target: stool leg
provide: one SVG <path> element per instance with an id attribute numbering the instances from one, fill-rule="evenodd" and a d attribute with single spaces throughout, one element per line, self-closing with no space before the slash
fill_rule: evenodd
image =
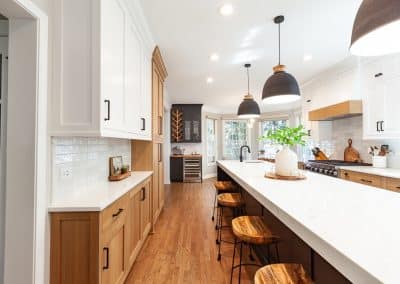
<path id="1" fill-rule="evenodd" d="M 249 250 L 249 258 L 251 261 L 255 261 L 255 259 L 252 252 L 253 250 L 250 244 L 248 244 Z"/>
<path id="2" fill-rule="evenodd" d="M 215 190 L 215 195 L 214 199 L 213 208 L 212 221 L 214 221 L 215 212 L 216 206 L 217 194 L 217 190 Z"/>
<path id="3" fill-rule="evenodd" d="M 243 245 L 243 241 L 241 241 L 240 244 L 240 254 L 239 258 L 240 256 L 239 269 L 239 276 L 238 276 L 239 278 L 238 283 L 240 284 L 241 282 L 241 275 L 242 259 L 242 253 Z"/>
<path id="4" fill-rule="evenodd" d="M 219 243 L 219 237 L 218 239 L 219 233 L 220 220 L 221 216 L 220 218 L 221 212 L 221 208 L 219 205 L 217 208 L 217 218 L 215 228 L 215 230 L 217 230 L 216 244 L 218 245 Z"/>
<path id="5" fill-rule="evenodd" d="M 230 283 L 232 284 L 233 274 L 235 259 L 236 248 L 237 240 L 235 236 L 234 243 L 233 254 L 232 261 L 231 274 Z"/>
<path id="6" fill-rule="evenodd" d="M 278 248 L 278 242 L 276 242 L 275 245 L 275 249 L 276 253 L 277 263 L 280 263 L 280 258 Z"/>
<path id="7" fill-rule="evenodd" d="M 219 229 L 218 234 L 219 232 L 218 245 L 218 255 L 217 260 L 220 261 L 221 259 L 221 247 L 222 231 L 222 225 L 223 213 L 223 209 L 225 208 L 221 207 L 220 220 Z"/>

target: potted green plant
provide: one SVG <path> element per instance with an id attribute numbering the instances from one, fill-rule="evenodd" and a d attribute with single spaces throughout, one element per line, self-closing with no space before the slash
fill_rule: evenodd
<path id="1" fill-rule="evenodd" d="M 279 151 L 276 155 L 275 160 L 275 174 L 282 176 L 294 176 L 298 175 L 298 158 L 296 153 L 289 148 L 296 145 L 305 145 L 305 140 L 303 139 L 307 134 L 304 128 L 301 124 L 300 126 L 291 128 L 289 127 L 285 127 L 274 130 L 267 131 L 264 135 L 259 138 L 261 140 L 266 140 L 282 145 L 283 149 Z"/>

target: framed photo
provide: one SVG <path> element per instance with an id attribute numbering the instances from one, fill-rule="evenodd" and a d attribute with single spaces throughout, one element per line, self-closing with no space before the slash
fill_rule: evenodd
<path id="1" fill-rule="evenodd" d="M 122 174 L 122 170 L 123 164 L 122 156 L 118 156 L 114 157 L 110 157 L 109 162 L 110 172 L 110 176 L 117 176 Z"/>

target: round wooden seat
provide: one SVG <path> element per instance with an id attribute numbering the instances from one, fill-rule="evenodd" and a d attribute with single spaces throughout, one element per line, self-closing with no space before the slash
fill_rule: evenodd
<path id="1" fill-rule="evenodd" d="M 234 191 L 238 188 L 237 187 L 233 182 L 229 181 L 217 181 L 215 182 L 214 183 L 215 189 L 218 191 Z"/>
<path id="2" fill-rule="evenodd" d="M 226 207 L 233 207 L 233 208 L 242 206 L 243 204 L 242 198 L 240 193 L 222 193 L 224 194 L 219 194 L 217 197 L 218 205 Z"/>
<path id="3" fill-rule="evenodd" d="M 272 243 L 277 241 L 278 237 L 274 236 L 271 232 L 269 228 L 264 223 L 262 218 L 258 216 L 242 216 L 236 218 L 232 220 L 232 229 L 235 236 L 241 241 L 252 244 L 259 245 Z"/>
<path id="4" fill-rule="evenodd" d="M 258 270 L 255 275 L 255 284 L 309 284 L 313 283 L 313 282 L 306 272 L 301 264 L 271 264 L 273 265 L 268 265 Z"/>

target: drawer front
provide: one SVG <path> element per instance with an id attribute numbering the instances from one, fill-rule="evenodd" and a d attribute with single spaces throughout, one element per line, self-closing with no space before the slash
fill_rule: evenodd
<path id="1" fill-rule="evenodd" d="M 125 217 L 128 205 L 128 195 L 125 195 L 119 199 L 102 211 L 102 229 L 103 231 L 107 229 L 119 220 L 124 218 Z"/>
<path id="2" fill-rule="evenodd" d="M 367 185 L 378 187 L 383 187 L 382 182 L 382 177 L 374 175 L 367 174 L 361 173 L 345 170 L 341 170 L 341 172 L 340 177 L 343 179 Z"/>
<path id="3" fill-rule="evenodd" d="M 387 189 L 391 191 L 400 192 L 400 179 L 392 178 L 385 178 L 385 189 Z"/>

